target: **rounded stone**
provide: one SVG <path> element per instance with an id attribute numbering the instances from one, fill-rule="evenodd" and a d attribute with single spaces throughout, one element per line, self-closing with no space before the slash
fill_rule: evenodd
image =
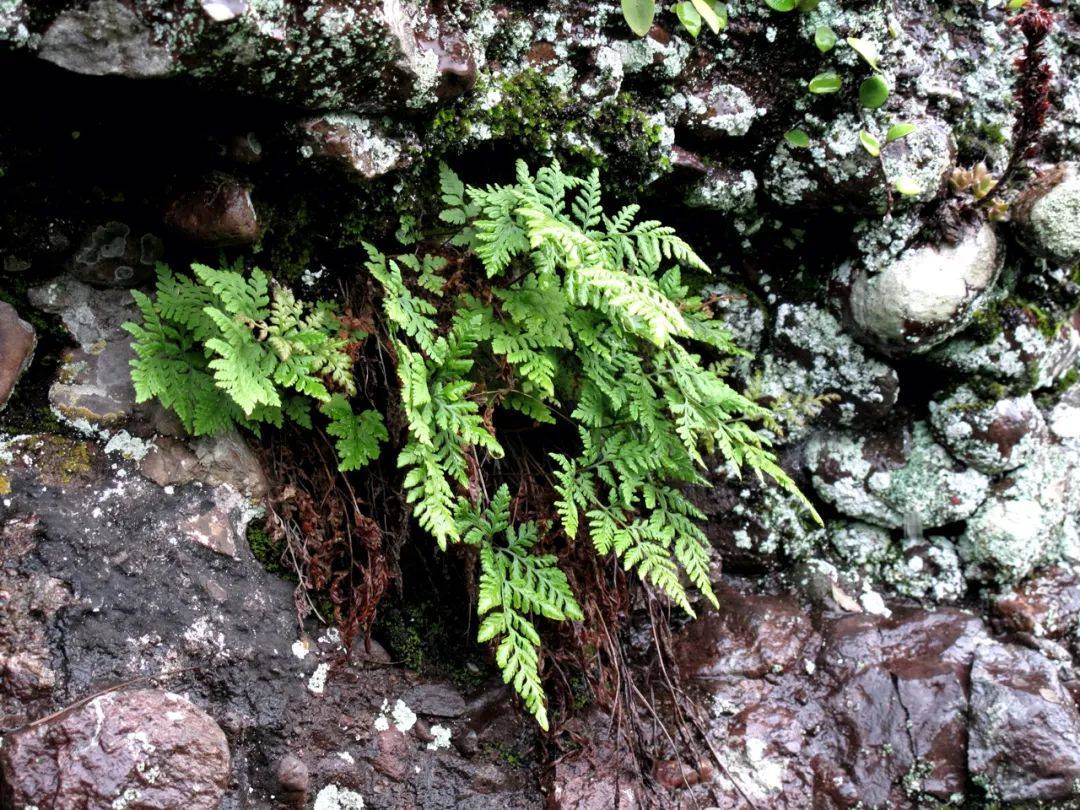
<path id="1" fill-rule="evenodd" d="M 930 403 L 930 422 L 936 436 L 955 458 L 987 474 L 994 474 L 1017 468 L 1031 459 L 1047 434 L 1046 422 L 1030 394 L 989 402 L 981 401 L 969 388 L 961 387 L 944 399 Z"/>
<path id="2" fill-rule="evenodd" d="M 278 763 L 275 774 L 279 784 L 284 791 L 296 793 L 306 793 L 310 786 L 310 773 L 307 765 L 297 756 L 291 753 L 285 755 Z"/>
<path id="3" fill-rule="evenodd" d="M 187 810 L 215 810 L 220 806 L 229 778 L 230 751 L 223 731 L 211 717 L 179 695 L 151 689 L 107 693 L 50 721 L 8 736 L 0 753 L 0 771 L 13 807 L 137 807 L 146 810 L 167 810 L 181 806 Z"/>
<path id="4" fill-rule="evenodd" d="M 842 296 L 852 324 L 861 337 L 886 353 L 897 354 L 925 352 L 959 332 L 968 324 L 986 292 L 996 279 L 1001 265 L 1002 252 L 993 226 L 985 224 L 970 232 L 955 245 L 928 245 L 910 248 L 879 273 L 871 274 L 864 269 L 843 268 L 834 278 L 833 289 Z"/>
<path id="5" fill-rule="evenodd" d="M 1041 177 L 1017 204 L 1015 217 L 1018 223 L 1021 240 L 1032 253 L 1063 265 L 1070 265 L 1080 261 L 1080 166 L 1075 163 L 1067 163 L 1056 167 Z"/>

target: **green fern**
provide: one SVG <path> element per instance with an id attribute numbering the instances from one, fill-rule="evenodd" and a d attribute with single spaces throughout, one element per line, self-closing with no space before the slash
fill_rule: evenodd
<path id="1" fill-rule="evenodd" d="M 540 633 L 532 617 L 578 621 L 581 613 L 553 556 L 529 553 L 542 527 L 533 521 L 511 526 L 508 490 L 501 486 L 486 508 L 478 496 L 486 458 L 503 455 L 490 415 L 494 406 L 516 410 L 540 421 L 554 421 L 555 409 L 570 410 L 581 448 L 576 456 L 551 453 L 555 507 L 564 542 L 575 543 L 583 532 L 597 554 L 610 555 L 692 614 L 688 584 L 716 605 L 709 581 L 711 549 L 700 524 L 704 516 L 685 498 L 683 486 L 703 483 L 707 454 L 718 453 L 732 470 L 747 469 L 798 492 L 771 452 L 767 438 L 751 426 L 769 419 L 771 413 L 731 387 L 724 377 L 726 364 L 705 361 L 704 350 L 724 359 L 742 354 L 703 301 L 683 284 L 680 267 L 706 273 L 706 264 L 672 229 L 654 221 L 635 221 L 639 209 L 630 205 L 611 218 L 604 214 L 599 173 L 581 179 L 565 174 L 556 163 L 533 174 L 519 162 L 515 184 L 467 188 L 445 165 L 440 167 L 441 221 L 461 228 L 451 241 L 476 257 L 492 285 L 485 296 L 460 295 L 446 324 L 431 297 L 445 296 L 439 264 L 412 255 L 388 258 L 367 244 L 367 269 L 382 288 L 382 313 L 395 350 L 407 436 L 397 462 L 405 469 L 405 491 L 418 522 L 440 545 L 461 542 L 480 547 L 480 640 L 496 642 L 496 663 L 543 727 L 548 723 L 540 676 Z"/>
<path id="2" fill-rule="evenodd" d="M 256 431 L 260 424 L 282 425 L 286 419 L 311 428 L 310 405 L 314 400 L 329 420 L 327 431 L 335 438 L 342 470 L 356 469 L 378 455 L 378 444 L 388 438 L 381 415 L 371 409 L 355 415 L 346 397 L 356 394 L 348 346 L 361 335 L 347 335 L 328 305 L 299 302 L 289 290 L 273 283 L 258 267 L 245 276 L 238 267 L 218 269 L 193 264 L 194 277 L 174 275 L 166 265 L 158 265 L 155 298 L 138 291 L 132 293 L 143 319 L 123 326 L 134 337 L 131 374 L 138 402 L 155 398 L 178 415 L 186 430 L 195 435 L 215 434 L 237 425 Z"/>

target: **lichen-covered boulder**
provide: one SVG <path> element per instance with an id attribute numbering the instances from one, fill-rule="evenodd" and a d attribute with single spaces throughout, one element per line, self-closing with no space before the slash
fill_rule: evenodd
<path id="1" fill-rule="evenodd" d="M 894 541 L 889 530 L 872 524 L 854 521 L 850 522 L 834 522 L 829 528 L 829 542 L 844 564 L 844 570 L 870 577 L 888 592 L 919 599 L 931 599 L 937 602 L 951 602 L 961 598 L 966 588 L 962 566 L 954 544 L 947 538 L 939 536 L 907 536 L 900 541 Z"/>
<path id="2" fill-rule="evenodd" d="M 1014 218 L 1017 222 L 1021 240 L 1036 255 L 1062 265 L 1073 265 L 1080 260 L 1080 166 L 1074 162 L 1055 167 L 1040 178 L 1015 206 Z"/>
<path id="3" fill-rule="evenodd" d="M 36 332 L 31 325 L 19 317 L 18 312 L 8 303 L 0 301 L 0 410 L 4 409 L 18 380 L 31 363 L 37 341 Z"/>
<path id="4" fill-rule="evenodd" d="M 970 231 L 956 244 L 927 245 L 910 248 L 879 272 L 871 274 L 866 268 L 844 265 L 835 274 L 832 285 L 851 324 L 861 338 L 883 351 L 896 354 L 923 353 L 962 330 L 968 323 L 998 275 L 1003 255 L 993 225 L 985 224 Z"/>
<path id="5" fill-rule="evenodd" d="M 991 495 L 970 517 L 959 541 L 960 552 L 968 566 L 968 577 L 1013 582 L 1026 576 L 1037 566 L 1060 561 L 1080 561 L 1080 444 L 1073 440 L 1043 443 L 1030 461 L 995 483 Z"/>
<path id="6" fill-rule="evenodd" d="M 809 114 L 799 125 L 811 140 L 807 147 L 794 146 L 784 140 L 778 143 L 765 176 L 764 189 L 777 204 L 792 207 L 827 208 L 839 207 L 856 212 L 884 211 L 892 198 L 893 205 L 902 206 L 931 200 L 937 196 L 945 175 L 952 165 L 955 145 L 947 124 L 935 118 L 913 117 L 914 131 L 907 137 L 887 143 L 882 131 L 880 139 L 880 156 L 871 155 L 859 139 L 865 125 L 855 114 L 843 113 L 821 117 Z M 900 178 L 918 188 L 918 193 L 904 198 L 891 192 Z"/>
<path id="7" fill-rule="evenodd" d="M 912 425 L 881 432 L 828 431 L 814 435 L 806 444 L 804 458 L 815 491 L 824 500 L 848 517 L 888 528 L 902 528 L 907 516 L 915 516 L 924 527 L 933 528 L 967 518 L 986 500 L 990 481 L 985 474 L 958 464 L 943 447 L 935 442 L 927 423 L 920 421 Z"/>
<path id="8" fill-rule="evenodd" d="M 388 135 L 377 122 L 369 118 L 348 114 L 328 114 L 301 122 L 300 129 L 303 138 L 300 148 L 301 155 L 311 157 L 341 171 L 352 180 L 359 182 L 371 180 L 408 165 L 411 161 L 410 146 L 401 139 Z"/>
<path id="9" fill-rule="evenodd" d="M 761 354 L 762 373 L 757 382 L 759 394 L 779 402 L 792 397 L 822 401 L 821 406 L 826 416 L 844 425 L 874 420 L 885 416 L 896 403 L 900 383 L 895 370 L 872 357 L 845 332 L 836 318 L 823 309 L 811 304 L 798 305 L 785 303 L 777 307 L 769 349 Z M 797 437 L 806 431 L 806 425 L 788 424 L 788 436 Z"/>
<path id="10" fill-rule="evenodd" d="M 132 807 L 159 810 L 183 807 L 195 810 L 216 810 L 222 801 L 229 778 L 230 750 L 223 731 L 210 716 L 179 695 L 151 689 L 109 692 L 52 719 L 7 736 L 0 752 L 0 767 L 9 799 L 17 807 Z"/>
<path id="11" fill-rule="evenodd" d="M 1004 305 L 995 331 L 990 335 L 960 334 L 935 349 L 927 356 L 932 362 L 946 369 L 968 376 L 1001 383 L 1018 392 L 1036 391 L 1053 385 L 1075 368 L 1080 357 L 1080 310 L 1056 323 L 1048 323 L 1045 317 L 1031 307 Z"/>
<path id="12" fill-rule="evenodd" d="M 990 475 L 1017 468 L 1033 458 L 1040 445 L 1045 440 L 1047 430 L 1044 418 L 1030 394 L 993 401 L 982 400 L 969 388 L 961 387 L 944 398 L 930 402 L 930 422 L 936 436 L 955 458 Z"/>

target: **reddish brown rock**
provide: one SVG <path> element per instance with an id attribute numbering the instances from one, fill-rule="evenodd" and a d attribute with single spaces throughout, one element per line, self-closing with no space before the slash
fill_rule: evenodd
<path id="1" fill-rule="evenodd" d="M 1058 801 L 1073 798 L 1080 775 L 1080 716 L 1070 694 L 1061 684 L 1054 665 L 1037 652 L 1019 647 L 995 644 L 981 646 L 976 653 L 971 673 L 971 719 L 968 763 L 971 773 L 985 782 L 992 794 L 1006 802 Z"/>
<path id="2" fill-rule="evenodd" d="M 731 588 L 721 587 L 716 590 L 721 608 L 707 620 L 691 623 L 680 638 L 677 652 L 679 667 L 684 676 L 702 678 L 723 675 L 739 675 L 757 677 L 788 670 L 799 660 L 813 631 L 809 617 L 797 602 L 788 598 L 742 594 Z"/>
<path id="3" fill-rule="evenodd" d="M 8 303 L 0 301 L 0 411 L 4 408 L 18 380 L 32 360 L 36 342 L 36 333 L 31 325 L 19 317 L 17 311 Z"/>
<path id="4" fill-rule="evenodd" d="M 156 690 L 147 689 L 108 693 L 51 721 L 8 736 L 0 753 L 0 768 L 12 807 L 36 806 L 41 809 L 135 807 L 144 810 L 217 810 L 228 782 L 230 753 L 224 734 L 212 718 L 180 696 Z"/>
<path id="5" fill-rule="evenodd" d="M 999 595 L 993 602 L 994 611 L 1003 630 L 1030 633 L 1051 638 L 1059 638 L 1073 631 L 1080 622 L 1080 572 L 1073 568 L 1059 566 L 1046 569 Z"/>
<path id="6" fill-rule="evenodd" d="M 232 176 L 221 174 L 215 174 L 203 179 L 198 186 L 179 195 L 169 204 L 165 214 L 166 223 L 189 239 L 212 246 L 244 245 L 254 243 L 260 235 L 260 224 L 252 201 L 250 188 Z"/>

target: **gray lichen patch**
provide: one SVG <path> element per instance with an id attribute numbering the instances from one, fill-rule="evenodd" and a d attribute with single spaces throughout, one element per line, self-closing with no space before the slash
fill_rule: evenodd
<path id="1" fill-rule="evenodd" d="M 924 527 L 933 528 L 964 519 L 973 513 L 986 498 L 989 480 L 984 474 L 958 465 L 932 437 L 929 426 L 924 422 L 918 422 L 899 434 L 860 434 L 848 431 L 818 433 L 807 443 L 804 456 L 814 488 L 818 495 L 848 517 L 888 528 L 901 528 L 907 515 L 916 515 Z"/>
<path id="2" fill-rule="evenodd" d="M 988 474 L 994 474 L 1014 469 L 1031 460 L 1038 451 L 1046 436 L 1046 423 L 1030 394 L 990 402 L 982 401 L 969 388 L 961 387 L 947 397 L 930 403 L 930 421 L 936 435 L 957 459 Z"/>

